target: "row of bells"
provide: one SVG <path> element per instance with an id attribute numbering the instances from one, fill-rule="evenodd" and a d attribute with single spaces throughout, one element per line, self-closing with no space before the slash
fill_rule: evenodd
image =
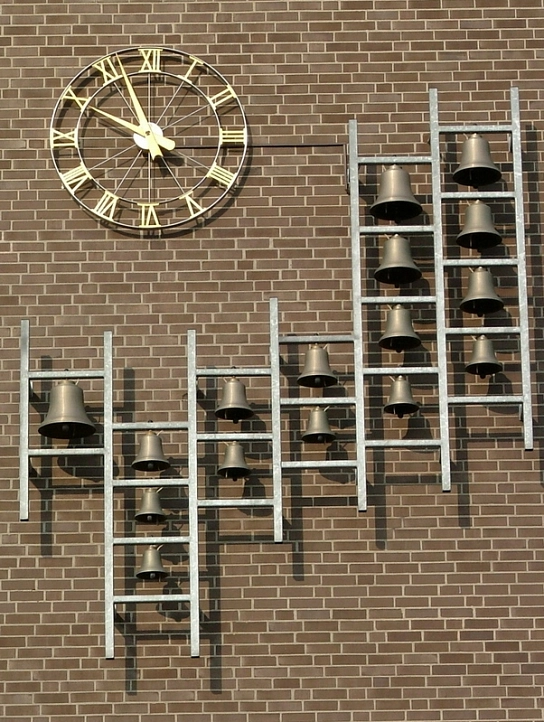
<path id="1" fill-rule="evenodd" d="M 370 208 L 370 212 L 375 218 L 397 222 L 413 218 L 421 214 L 423 208 L 412 193 L 409 175 L 404 169 L 397 164 L 393 164 L 390 168 L 386 169 L 380 177 L 378 196 Z M 501 172 L 492 161 L 488 141 L 475 132 L 464 141 L 460 164 L 452 175 L 454 181 L 459 184 L 477 188 L 494 183 L 501 178 Z M 465 243 L 476 243 L 496 245 L 493 239 L 475 238 L 469 240 L 467 233 L 462 238 L 463 242 L 458 238 L 461 245 Z M 477 247 L 475 244 L 468 247 Z M 484 245 L 480 247 L 490 247 Z"/>

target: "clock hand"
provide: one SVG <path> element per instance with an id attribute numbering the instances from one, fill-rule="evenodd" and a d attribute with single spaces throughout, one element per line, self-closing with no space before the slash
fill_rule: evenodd
<path id="1" fill-rule="evenodd" d="M 140 126 L 113 115 L 95 106 L 89 105 L 87 108 L 135 134 L 136 134 L 148 140 L 148 137 L 145 130 Z M 175 147 L 175 141 L 157 134 L 153 136 L 158 146 L 162 146 L 165 150 L 172 151 Z"/>
<path id="2" fill-rule="evenodd" d="M 118 57 L 118 64 L 126 87 L 130 97 L 139 123 L 149 146 L 149 151 L 153 160 L 158 157 L 162 157 L 162 153 L 157 139 L 151 127 L 130 80 L 122 63 Z"/>

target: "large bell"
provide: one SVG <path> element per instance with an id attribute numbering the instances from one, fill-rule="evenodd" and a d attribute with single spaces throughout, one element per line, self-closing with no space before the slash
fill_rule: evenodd
<path id="1" fill-rule="evenodd" d="M 235 423 L 243 419 L 251 417 L 254 413 L 247 401 L 244 384 L 238 379 L 233 377 L 227 380 L 223 389 L 222 401 L 215 411 L 215 415 L 219 418 L 229 420 Z"/>
<path id="2" fill-rule="evenodd" d="M 491 208 L 486 204 L 478 200 L 467 206 L 465 214 L 465 224 L 462 230 L 457 236 L 456 241 L 460 246 L 467 248 L 481 250 L 493 247 L 499 244 L 502 240 L 501 236 L 495 228 L 492 219 Z"/>
<path id="3" fill-rule="evenodd" d="M 297 379 L 297 383 L 302 386 L 316 388 L 328 387 L 337 384 L 338 380 L 331 370 L 329 361 L 327 349 L 317 344 L 311 344 L 306 355 L 304 368 Z"/>
<path id="4" fill-rule="evenodd" d="M 413 327 L 409 310 L 405 308 L 400 304 L 396 304 L 389 312 L 387 316 L 385 330 L 377 343 L 383 348 L 399 352 L 417 347 L 421 342 L 419 337 Z"/>
<path id="5" fill-rule="evenodd" d="M 227 445 L 224 457 L 223 463 L 217 470 L 218 475 L 224 478 L 230 478 L 234 480 L 247 477 L 251 471 L 246 464 L 244 450 L 242 446 L 239 442 L 235 441 Z"/>
<path id="6" fill-rule="evenodd" d="M 155 545 L 150 545 L 144 552 L 141 565 L 135 575 L 138 578 L 144 580 L 161 580 L 168 576 L 167 571 L 163 568 L 159 547 Z"/>
<path id="7" fill-rule="evenodd" d="M 164 521 L 166 517 L 161 506 L 158 490 L 153 488 L 144 489 L 140 507 L 134 517 L 137 522 L 156 524 Z"/>
<path id="8" fill-rule="evenodd" d="M 48 412 L 45 418 L 38 428 L 39 433 L 46 437 L 58 439 L 70 439 L 86 437 L 95 433 L 96 428 L 87 415 L 84 408 L 83 390 L 70 380 L 63 380 L 57 385 L 53 386 L 50 392 L 50 400 Z"/>
<path id="9" fill-rule="evenodd" d="M 401 375 L 394 379 L 392 384 L 389 398 L 384 407 L 384 412 L 396 415 L 399 418 L 403 418 L 403 416 L 415 413 L 419 410 L 420 406 L 413 398 L 409 380 L 404 376 Z"/>
<path id="10" fill-rule="evenodd" d="M 311 443 L 328 443 L 334 441 L 336 437 L 330 428 L 327 416 L 326 409 L 321 407 L 317 407 L 311 410 L 307 428 L 301 438 L 304 442 Z"/>
<path id="11" fill-rule="evenodd" d="M 170 464 L 164 456 L 161 437 L 152 431 L 148 431 L 142 437 L 138 454 L 131 465 L 134 470 L 140 471 L 153 472 L 162 471 L 169 468 Z"/>
<path id="12" fill-rule="evenodd" d="M 478 376 L 482 379 L 488 376 L 501 372 L 503 368 L 502 364 L 496 357 L 492 341 L 484 335 L 480 335 L 474 342 L 472 354 L 469 362 L 465 367 L 465 371 Z"/>
<path id="13" fill-rule="evenodd" d="M 408 239 L 398 234 L 395 234 L 387 239 L 384 244 L 382 261 L 380 265 L 376 270 L 374 274 L 375 279 L 382 283 L 392 284 L 398 287 L 402 283 L 410 283 L 417 280 L 423 275 L 414 262 L 411 255 L 410 243 Z"/>
<path id="14" fill-rule="evenodd" d="M 474 187 L 478 187 L 496 182 L 501 178 L 501 171 L 496 167 L 491 158 L 489 145 L 487 140 L 475 132 L 467 138 L 463 145 L 460 164 L 453 173 L 453 180 L 458 184 Z"/>
<path id="15" fill-rule="evenodd" d="M 379 192 L 376 200 L 369 210 L 371 215 L 379 219 L 390 220 L 397 222 L 418 216 L 422 211 L 422 207 L 412 194 L 409 174 L 401 167 L 395 164 L 383 172 L 380 179 Z"/>
<path id="16" fill-rule="evenodd" d="M 500 297 L 495 293 L 494 287 L 493 278 L 489 270 L 479 266 L 474 272 L 470 274 L 467 293 L 461 302 L 460 307 L 462 311 L 480 316 L 498 311 L 504 308 L 504 303 Z"/>

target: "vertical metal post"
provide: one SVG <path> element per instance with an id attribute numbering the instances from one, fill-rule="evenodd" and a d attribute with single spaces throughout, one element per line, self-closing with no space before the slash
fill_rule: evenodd
<path id="1" fill-rule="evenodd" d="M 104 378 L 103 401 L 104 429 L 103 433 L 104 453 L 103 463 L 104 467 L 104 500 L 104 591 L 105 617 L 105 658 L 114 658 L 115 654 L 114 643 L 114 618 L 115 614 L 114 601 L 114 551 L 113 536 L 114 532 L 113 521 L 113 355 L 112 332 L 106 331 L 104 335 Z"/>
<path id="2" fill-rule="evenodd" d="M 367 510 L 366 446 L 364 395 L 364 375 L 358 372 L 358 368 L 364 368 L 364 348 L 362 336 L 361 268 L 359 188 L 359 176 L 357 120 L 349 120 L 348 178 L 350 202 L 350 223 L 352 266 L 352 296 L 354 378 L 356 407 L 356 432 L 357 466 L 356 465 L 358 509 L 363 512 Z"/>
<path id="3" fill-rule="evenodd" d="M 29 320 L 24 318 L 21 322 L 20 337 L 20 381 L 19 404 L 20 423 L 19 458 L 20 489 L 19 494 L 19 517 L 21 521 L 26 521 L 29 517 L 29 416 L 30 391 L 29 370 L 29 347 L 30 341 Z"/>
<path id="4" fill-rule="evenodd" d="M 269 308 L 270 318 L 270 356 L 271 378 L 271 415 L 272 437 L 272 461 L 273 495 L 274 533 L 274 542 L 283 542 L 283 512 L 282 489 L 282 456 L 281 443 L 282 439 L 281 430 L 280 370 L 279 337 L 278 298 L 270 298 Z"/>
<path id="5" fill-rule="evenodd" d="M 438 380 L 438 389 L 442 491 L 447 492 L 451 491 L 451 463 L 450 452 L 447 368 L 446 319 L 445 296 L 444 265 L 442 210 L 440 141 L 437 92 L 436 88 L 430 88 L 429 95 L 430 134 L 432 181 L 433 231 L 435 266 L 436 325 Z"/>

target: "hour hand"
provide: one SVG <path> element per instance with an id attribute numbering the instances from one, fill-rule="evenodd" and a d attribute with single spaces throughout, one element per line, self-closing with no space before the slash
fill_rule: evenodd
<path id="1" fill-rule="evenodd" d="M 154 133 L 151 128 L 147 129 L 135 124 L 120 117 L 111 114 L 95 106 L 88 106 L 88 109 L 94 112 L 115 124 L 133 133 L 135 142 L 141 147 L 147 148 L 151 151 L 148 133 L 152 134 L 157 145 L 168 151 L 175 149 L 175 140 L 162 136 L 162 132 L 157 125 Z"/>

